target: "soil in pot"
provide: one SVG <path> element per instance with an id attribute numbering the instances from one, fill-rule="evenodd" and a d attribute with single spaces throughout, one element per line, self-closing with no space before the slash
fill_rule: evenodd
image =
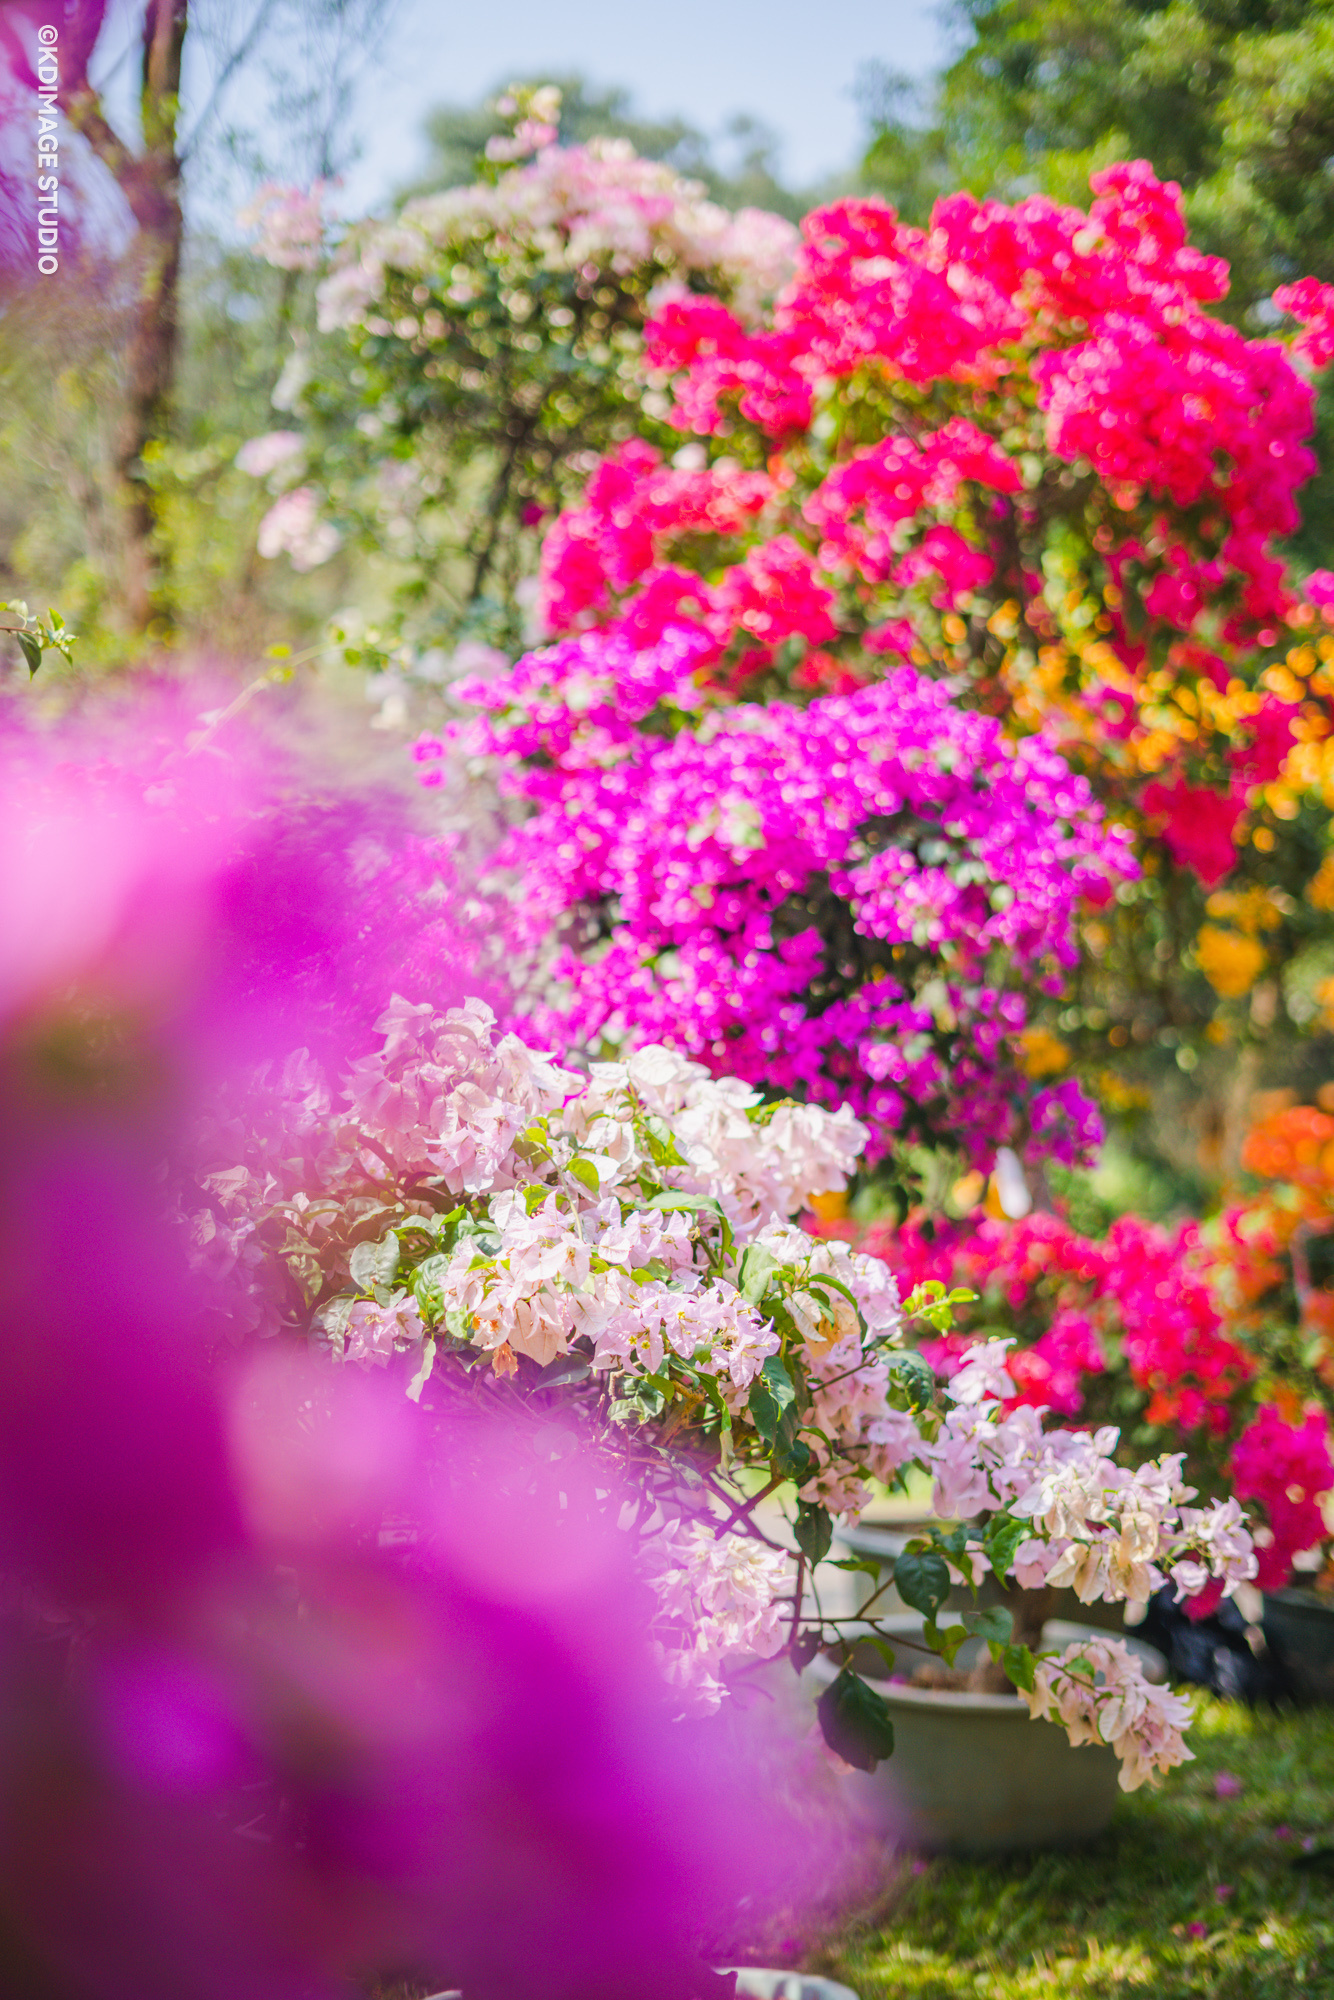
<path id="1" fill-rule="evenodd" d="M 922 1621 L 909 1614 L 880 1621 L 889 1638 L 902 1644 L 898 1663 L 906 1679 L 885 1680 L 883 1663 L 873 1648 L 858 1649 L 853 1664 L 887 1701 L 895 1729 L 895 1753 L 871 1774 L 853 1772 L 845 1780 L 854 1808 L 893 1844 L 941 1852 L 983 1854 L 1065 1845 L 1092 1839 L 1106 1829 L 1118 1796 L 1118 1763 L 1107 1745 L 1071 1746 L 1063 1729 L 1046 1721 L 1033 1722 L 1019 1696 L 914 1686 L 906 1677 L 921 1654 L 909 1650 L 906 1641 L 920 1637 Z M 1062 1648 L 1093 1630 L 1055 1620 L 1044 1629 L 1043 1644 Z M 806 1671 L 816 1698 L 838 1673 L 836 1662 L 821 1656 Z M 1158 1678 L 1166 1672 L 1160 1655 L 1128 1633 L 1127 1639 Z M 970 1642 L 957 1656 L 958 1673 L 969 1674 L 978 1642 Z"/>

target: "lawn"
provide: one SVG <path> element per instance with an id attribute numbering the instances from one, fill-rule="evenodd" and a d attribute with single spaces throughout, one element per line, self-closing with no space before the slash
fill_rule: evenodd
<path id="1" fill-rule="evenodd" d="M 834 1975 L 867 2000 L 949 2000 L 965 1995 L 1007 2000 L 1144 1993 L 1156 2000 L 1269 2000 L 1269 1996 L 1334 1996 L 1334 1714 L 1324 1710 L 1276 1717 L 1204 1699 L 1192 1738 L 1198 1760 L 1169 1776 L 1158 1793 L 1145 1790 L 1121 1800 L 1109 1835 L 1086 1849 L 988 1862 L 905 1858 L 880 1905 L 808 1960 L 808 1969 Z"/>

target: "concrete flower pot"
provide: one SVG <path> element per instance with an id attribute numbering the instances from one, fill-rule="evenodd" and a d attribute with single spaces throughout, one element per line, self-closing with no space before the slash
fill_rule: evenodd
<path id="1" fill-rule="evenodd" d="M 1059 1725 L 1032 1720 L 1018 1695 L 941 1691 L 886 1681 L 881 1657 L 868 1646 L 855 1653 L 853 1664 L 887 1701 L 895 1730 L 895 1753 L 869 1774 L 854 1771 L 845 1780 L 858 1813 L 895 1844 L 947 1853 L 988 1854 L 1090 1841 L 1106 1829 L 1118 1796 L 1118 1762 L 1111 1748 L 1097 1743 L 1074 1748 Z M 1052 1620 L 1044 1629 L 1043 1645 L 1060 1648 L 1096 1634 L 1092 1628 Z M 839 1666 L 827 1656 L 818 1656 L 806 1671 L 815 1699 L 834 1680 Z M 908 1615 L 880 1620 L 890 1639 L 920 1636 L 921 1620 Z M 1152 1679 L 1165 1679 L 1165 1664 L 1156 1650 L 1126 1634 Z M 956 1658 L 965 1672 L 980 1654 L 980 1642 L 968 1642 Z"/>
<path id="2" fill-rule="evenodd" d="M 832 1980 L 791 1970 L 729 1967 L 722 1970 L 736 1973 L 736 2000 L 858 2000 L 858 1996 L 852 1989 Z M 451 1991 L 429 1996 L 427 2000 L 465 2000 L 461 1992 Z"/>
<path id="3" fill-rule="evenodd" d="M 858 2000 L 856 1993 L 844 1985 L 829 1979 L 795 1971 L 754 1968 L 737 1968 L 737 2000 Z"/>
<path id="4" fill-rule="evenodd" d="M 1305 1589 L 1289 1588 L 1264 1594 L 1263 1631 L 1269 1648 L 1286 1671 L 1295 1692 L 1303 1700 L 1324 1703 L 1334 1702 L 1334 1604 Z"/>

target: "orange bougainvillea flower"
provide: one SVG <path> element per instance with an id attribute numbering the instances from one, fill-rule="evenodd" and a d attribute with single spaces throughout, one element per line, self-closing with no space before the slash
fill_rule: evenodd
<path id="1" fill-rule="evenodd" d="M 1249 1171 L 1267 1179 L 1284 1181 L 1334 1197 L 1334 1117 L 1312 1106 L 1296 1106 L 1259 1123 L 1246 1138 L 1242 1153 L 1242 1165 Z"/>

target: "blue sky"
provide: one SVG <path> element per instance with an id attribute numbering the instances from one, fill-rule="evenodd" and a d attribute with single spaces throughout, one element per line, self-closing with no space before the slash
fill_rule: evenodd
<path id="1" fill-rule="evenodd" d="M 680 114 L 707 130 L 717 130 L 732 112 L 752 112 L 776 130 L 783 140 L 782 172 L 792 183 L 805 184 L 852 161 L 860 132 L 850 88 L 860 63 L 874 58 L 912 75 L 927 72 L 945 53 L 947 36 L 936 6 L 916 0 L 661 0 L 653 7 L 636 0 L 489 0 L 402 0 L 395 26 L 361 96 L 364 159 L 348 180 L 349 207 L 369 206 L 411 177 L 419 155 L 418 135 L 423 114 L 442 101 L 471 102 L 510 75 L 575 68 L 599 83 L 627 85 L 643 113 Z"/>

